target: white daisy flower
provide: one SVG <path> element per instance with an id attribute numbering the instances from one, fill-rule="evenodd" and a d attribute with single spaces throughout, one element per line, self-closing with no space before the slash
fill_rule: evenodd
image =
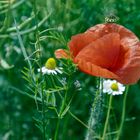
<path id="1" fill-rule="evenodd" d="M 57 67 L 56 64 L 56 60 L 54 58 L 50 58 L 46 61 L 45 66 L 44 66 L 40 69 L 38 69 L 38 72 L 42 72 L 43 76 L 45 74 L 52 75 L 50 74 L 54 75 L 57 75 L 59 73 L 60 74 L 64 73 L 62 71 L 63 68 L 61 67 Z"/>
<path id="2" fill-rule="evenodd" d="M 115 80 L 104 80 L 103 83 L 103 93 L 106 93 L 114 95 L 119 95 L 123 94 L 123 93 L 125 90 L 125 86 L 124 85 L 120 83 Z"/>

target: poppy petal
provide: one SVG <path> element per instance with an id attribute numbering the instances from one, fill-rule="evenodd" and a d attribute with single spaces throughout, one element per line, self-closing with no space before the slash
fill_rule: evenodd
<path id="1" fill-rule="evenodd" d="M 88 29 L 85 33 L 76 35 L 72 37 L 71 41 L 69 43 L 70 53 L 72 54 L 74 63 L 77 63 L 80 70 L 91 75 L 96 76 L 107 78 L 115 79 L 121 83 L 126 84 L 132 84 L 137 82 L 140 78 L 140 44 L 139 40 L 133 32 L 122 26 L 114 23 L 107 23 L 105 24 L 99 24 Z"/>
<path id="2" fill-rule="evenodd" d="M 97 24 L 97 25 L 92 27 L 88 29 L 88 31 L 99 34 L 100 38 L 101 37 L 109 33 L 118 33 L 120 35 L 120 39 L 123 41 L 121 42 L 125 41 L 129 43 L 133 41 L 134 42 L 138 42 L 139 40 L 134 33 L 121 25 L 113 23 L 108 23 L 104 24 Z"/>
<path id="3" fill-rule="evenodd" d="M 119 34 L 115 33 L 111 33 L 111 34 L 106 35 L 103 37 L 90 44 L 85 48 L 79 52 L 79 53 L 76 57 L 74 61 L 77 63 L 80 70 L 91 75 L 98 76 L 100 76 L 106 78 L 118 79 L 119 77 L 114 73 L 109 70 L 116 62 L 117 58 L 119 54 L 120 46 L 120 39 Z"/>
<path id="4" fill-rule="evenodd" d="M 135 44 L 139 42 L 139 40 L 134 33 L 121 25 L 120 25 L 113 23 L 108 23 L 106 24 L 99 24 L 90 28 L 88 31 L 95 33 L 96 33 L 101 37 L 102 37 L 107 34 L 112 33 L 118 33 L 120 36 L 121 43 L 123 46 L 127 46 L 130 47 Z"/>
<path id="5" fill-rule="evenodd" d="M 59 49 L 55 51 L 55 57 L 58 59 L 62 58 L 66 59 L 70 58 L 70 56 L 67 50 Z"/>
<path id="6" fill-rule="evenodd" d="M 136 44 L 138 45 L 132 47 L 130 50 L 130 55 L 126 64 L 120 69 L 115 73 L 120 77 L 119 81 L 124 84 L 133 84 L 137 82 L 140 78 L 140 43 Z"/>
<path id="7" fill-rule="evenodd" d="M 68 45 L 70 49 L 71 54 L 72 52 L 73 57 L 74 57 L 85 47 L 90 43 L 98 38 L 98 35 L 91 32 L 86 31 L 88 32 L 83 33 L 73 36 L 72 36 L 71 40 Z"/>
<path id="8" fill-rule="evenodd" d="M 120 38 L 119 34 L 115 33 L 110 33 L 112 34 L 108 34 L 101 38 L 96 40 L 97 41 L 93 42 L 79 52 L 80 53 L 76 56 L 75 61 L 77 61 L 77 62 L 81 59 L 83 59 L 88 62 L 92 62 L 91 63 L 101 67 L 104 68 L 108 69 L 108 70 L 115 66 L 114 64 L 116 63 L 119 55 L 120 49 Z"/>
<path id="9" fill-rule="evenodd" d="M 118 79 L 120 78 L 117 76 L 117 75 L 110 71 L 106 69 L 96 65 L 90 62 L 88 62 L 82 59 L 81 58 L 78 62 L 78 65 L 79 69 L 85 73 L 86 73 L 93 76 L 97 76 L 105 78 Z"/>

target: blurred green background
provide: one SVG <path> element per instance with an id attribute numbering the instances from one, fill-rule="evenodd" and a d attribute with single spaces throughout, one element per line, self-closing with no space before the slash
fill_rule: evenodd
<path id="1" fill-rule="evenodd" d="M 19 31 L 25 31 L 22 36 L 23 42 L 29 55 L 36 50 L 35 49 L 34 44 L 36 40 L 36 35 L 37 31 L 34 29 L 35 25 L 45 19 L 45 20 L 41 26 L 39 26 L 39 32 L 48 29 L 55 28 L 54 32 L 45 32 L 45 34 L 55 36 L 56 38 L 46 38 L 41 43 L 42 53 L 42 61 L 45 62 L 47 58 L 54 56 L 54 50 L 61 48 L 66 48 L 66 43 L 63 43 L 69 41 L 72 35 L 77 34 L 86 30 L 90 27 L 103 22 L 105 17 L 111 14 L 114 14 L 119 17 L 118 23 L 133 31 L 140 38 L 140 0 L 68 0 L 14 0 L 10 6 L 10 11 L 9 9 L 9 5 L 5 2 L 0 1 L 0 28 L 1 26 L 0 35 L 0 140 L 41 140 L 41 136 L 40 131 L 35 127 L 33 116 L 36 116 L 36 108 L 34 100 L 24 95 L 17 91 L 11 89 L 10 87 L 14 87 L 23 91 L 27 90 L 25 81 L 22 77 L 21 69 L 27 65 L 22 53 L 16 33 L 16 30 L 11 28 L 15 26 L 14 23 L 13 16 L 16 20 L 18 25 L 23 23 L 27 19 L 33 15 L 34 11 L 36 11 L 37 16 L 32 18 L 30 22 Z M 123 131 L 122 140 L 140 140 L 140 81 L 136 85 L 132 85 L 130 88 L 127 100 L 126 114 L 126 118 Z M 71 105 L 71 109 L 73 113 L 86 123 L 88 119 L 91 105 L 94 97 L 95 83 L 95 78 L 77 71 L 74 77 L 74 80 L 80 80 L 82 91 L 78 92 Z M 86 130 L 87 129 L 69 115 L 68 114 L 61 123 L 59 134 L 59 140 L 84 140 Z M 123 96 L 115 96 L 113 104 L 115 114 L 118 116 L 116 121 L 119 122 L 122 106 L 122 100 Z M 64 41 L 57 39 L 57 37 L 61 38 Z M 65 134 L 62 138 L 62 133 Z"/>

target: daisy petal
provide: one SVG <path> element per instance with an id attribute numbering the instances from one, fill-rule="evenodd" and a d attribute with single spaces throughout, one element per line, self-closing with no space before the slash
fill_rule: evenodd
<path id="1" fill-rule="evenodd" d="M 60 74 L 64 73 L 63 72 L 57 68 L 55 70 Z"/>

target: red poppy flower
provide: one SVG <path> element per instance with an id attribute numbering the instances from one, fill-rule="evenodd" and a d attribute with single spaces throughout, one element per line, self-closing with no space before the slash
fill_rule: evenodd
<path id="1" fill-rule="evenodd" d="M 79 69 L 84 72 L 91 75 L 100 77 L 107 78 L 115 79 L 121 83 L 126 84 L 132 84 L 137 82 L 140 78 L 140 44 L 139 40 L 134 33 L 122 26 L 117 24 L 112 23 L 109 23 L 105 24 L 100 24 L 90 28 L 84 33 L 79 34 L 72 37 L 71 40 L 68 45 L 73 59 L 74 63 L 78 64 Z M 56 58 L 59 54 L 59 59 L 62 53 L 64 55 L 64 51 L 56 51 Z"/>

